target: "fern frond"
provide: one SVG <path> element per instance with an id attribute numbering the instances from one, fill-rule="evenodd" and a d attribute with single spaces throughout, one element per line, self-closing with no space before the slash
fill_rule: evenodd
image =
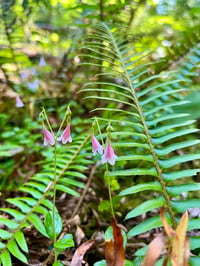
<path id="1" fill-rule="evenodd" d="M 190 177 L 199 172 L 199 169 L 190 169 L 188 162 L 200 158 L 200 154 L 188 154 L 186 148 L 199 144 L 199 140 L 195 140 L 194 135 L 199 130 L 194 127 L 194 120 L 188 120 L 188 113 L 175 113 L 173 107 L 186 104 L 188 102 L 183 99 L 188 89 L 183 86 L 188 78 L 182 74 L 172 79 L 173 75 L 167 72 L 155 75 L 148 76 L 147 64 L 144 59 L 148 56 L 149 51 L 142 51 L 140 47 L 130 47 L 129 43 L 117 34 L 117 30 L 110 28 L 103 23 L 94 27 L 95 33 L 89 37 L 90 41 L 85 43 L 84 50 L 88 49 L 92 60 L 92 65 L 95 64 L 96 44 L 101 50 L 102 69 L 107 73 L 112 73 L 111 78 L 101 73 L 103 78 L 102 82 L 95 82 L 86 84 L 82 90 L 87 99 L 99 99 L 103 100 L 104 107 L 94 109 L 102 112 L 102 117 L 98 118 L 99 122 L 110 121 L 119 132 L 116 139 L 114 132 L 112 136 L 112 142 L 117 151 L 119 146 L 120 147 L 115 170 L 109 173 L 110 176 L 120 177 L 124 176 L 128 177 L 143 176 L 142 181 L 134 186 L 123 190 L 119 194 L 120 196 L 133 195 L 147 190 L 154 191 L 158 196 L 154 199 L 148 200 L 129 212 L 126 217 L 127 219 L 132 218 L 162 206 L 166 206 L 168 211 L 168 221 L 175 227 L 178 218 L 178 214 L 186 209 L 196 206 L 200 203 L 199 199 L 188 200 L 182 201 L 180 195 L 192 191 L 199 190 L 199 185 L 192 183 Z M 127 236 L 132 237 L 136 235 L 161 226 L 161 222 L 159 217 L 153 217 L 131 229 Z M 177 184 L 173 181 L 184 179 L 185 177 L 189 181 Z M 125 168 L 120 169 L 120 161 L 124 161 Z M 184 162 L 188 169 L 181 170 L 181 166 Z M 132 135 L 123 135 L 125 131 L 132 132 Z M 112 62 L 109 62 L 105 57 L 112 58 Z M 197 220 L 194 219 L 194 227 L 197 226 Z M 122 120 L 117 116 L 121 112 L 122 116 Z M 180 149 L 184 154 L 177 155 Z M 108 118 L 103 118 L 105 113 Z M 96 91 L 101 94 L 96 95 Z"/>
<path id="2" fill-rule="evenodd" d="M 1 240 L 0 245 L 0 260 L 3 266 L 8 266 L 11 261 L 11 255 L 15 256 L 24 263 L 28 263 L 24 252 L 27 253 L 28 249 L 26 241 L 23 232 L 23 228 L 33 225 L 43 236 L 48 237 L 45 227 L 42 221 L 42 217 L 50 210 L 52 210 L 53 205 L 49 198 L 52 194 L 53 187 L 56 186 L 56 190 L 75 196 L 80 196 L 76 188 L 84 188 L 84 184 L 81 180 L 86 179 L 85 170 L 89 168 L 86 166 L 92 162 L 86 157 L 87 153 L 82 154 L 80 151 L 85 145 L 90 135 L 82 136 L 73 139 L 73 143 L 66 148 L 66 146 L 61 146 L 57 148 L 57 179 L 55 184 L 53 175 L 54 171 L 52 166 L 51 151 L 48 152 L 48 156 L 46 160 L 44 160 L 42 170 L 31 177 L 29 181 L 20 188 L 20 191 L 24 192 L 26 196 L 6 199 L 8 203 L 14 206 L 13 208 L 1 208 L 0 224 L 2 224 L 2 228 L 0 231 Z M 5 218 L 3 213 L 7 213 L 10 218 Z"/>

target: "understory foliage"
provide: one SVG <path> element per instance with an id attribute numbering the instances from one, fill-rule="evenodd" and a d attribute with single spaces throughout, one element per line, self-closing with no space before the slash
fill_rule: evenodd
<path id="1" fill-rule="evenodd" d="M 198 198 L 192 197 L 183 197 L 191 191 L 199 191 L 199 183 L 192 182 L 192 177 L 198 173 L 200 169 L 191 167 L 190 162 L 200 158 L 200 154 L 192 152 L 186 148 L 199 144 L 200 142 L 194 135 L 199 131 L 195 127 L 195 121 L 188 118 L 187 110 L 183 113 L 174 111 L 176 106 L 181 106 L 187 103 L 183 97 L 187 90 L 186 84 L 187 80 L 184 74 L 171 73 L 166 71 L 155 75 L 149 75 L 151 63 L 143 63 L 143 58 L 148 55 L 148 51 L 143 51 L 142 47 L 135 47 L 124 40 L 121 31 L 115 27 L 109 28 L 105 23 L 95 27 L 94 33 L 87 37 L 83 49 L 91 51 L 89 56 L 87 52 L 85 56 L 93 60 L 87 65 L 100 66 L 103 70 L 100 81 L 88 82 L 82 90 L 85 94 L 86 99 L 93 99 L 102 103 L 102 107 L 92 110 L 100 112 L 99 119 L 100 123 L 111 122 L 114 129 L 113 138 L 114 146 L 117 151 L 118 157 L 115 167 L 109 172 L 109 176 L 118 180 L 126 178 L 134 182 L 134 186 L 124 188 L 119 192 L 119 197 L 135 197 L 136 193 L 146 193 L 150 191 L 151 197 L 143 197 L 143 202 L 134 208 L 127 212 L 125 219 L 130 219 L 165 206 L 169 223 L 175 228 L 181 213 L 190 208 L 198 208 L 200 202 Z M 161 220 L 158 214 L 131 228 L 127 235 L 130 238 L 161 226 Z M 199 218 L 190 218 L 188 230 L 199 229 Z M 199 238 L 191 237 L 191 247 L 195 249 Z"/>
<path id="2" fill-rule="evenodd" d="M 100 215 L 106 213 L 104 221 L 108 226 L 113 207 L 115 216 L 113 228 L 120 231 L 121 227 L 116 224 L 116 219 L 128 227 L 126 233 L 123 229 L 119 249 L 123 250 L 121 242 L 133 244 L 140 238 L 145 238 L 145 234 L 151 235 L 161 232 L 165 248 L 175 236 L 181 235 L 181 218 L 186 210 L 189 214 L 188 225 L 184 223 L 184 238 L 186 231 L 190 241 L 190 265 L 199 265 L 200 236 L 197 232 L 200 227 L 200 220 L 198 212 L 200 204 L 199 195 L 200 185 L 196 176 L 200 172 L 199 133 L 198 126 L 195 119 L 199 119 L 199 93 L 197 89 L 200 59 L 199 32 L 195 9 L 190 11 L 194 18 L 194 25 L 189 25 L 184 36 L 172 47 L 163 49 L 167 60 L 161 60 L 154 48 L 158 45 L 153 40 L 154 24 L 158 17 L 152 17 L 150 30 L 141 34 L 139 26 L 135 28 L 135 35 L 129 34 L 135 15 L 139 14 L 144 1 L 136 1 L 134 7 L 130 3 L 121 11 L 123 4 L 111 5 L 102 1 L 97 5 L 75 2 L 70 11 L 70 4 L 59 1 L 23 1 L 23 6 L 17 1 L 1 1 L 2 35 L 3 44 L 0 50 L 1 90 L 6 100 L 20 96 L 25 104 L 26 111 L 12 108 L 10 114 L 5 113 L 8 107 L 2 107 L 0 116 L 2 128 L 0 132 L 1 141 L 0 154 L 1 193 L 6 199 L 0 210 L 0 265 L 9 266 L 17 259 L 24 264 L 30 263 L 29 242 L 26 236 L 28 230 L 35 230 L 45 239 L 53 239 L 50 225 L 47 218 L 54 209 L 57 220 L 55 224 L 57 238 L 50 253 L 57 252 L 58 257 L 65 249 L 75 246 L 70 232 L 62 238 L 65 233 L 64 225 L 66 221 L 60 217 L 52 199 L 57 196 L 77 198 L 89 191 L 87 181 L 95 172 L 96 182 L 111 189 L 110 193 L 111 203 L 101 195 L 98 208 Z M 53 131 L 58 127 L 57 116 L 63 116 L 65 106 L 59 106 L 63 103 L 72 105 L 72 128 L 73 142 L 66 145 L 57 144 L 56 149 L 41 146 L 42 130 L 36 113 L 41 110 L 41 106 L 47 106 L 47 113 L 53 122 Z M 111 165 L 102 163 L 100 155 L 92 156 L 91 135 L 93 133 L 104 149 L 108 141 L 108 131 L 109 127 L 109 140 L 116 155 Z M 147 250 L 152 239 L 145 240 L 145 247 L 134 249 L 131 260 L 126 261 L 127 265 L 142 265 L 146 253 L 151 257 L 151 251 Z M 52 24 L 48 28 L 45 22 L 46 16 L 37 21 L 37 26 L 31 22 L 37 12 L 46 9 Z M 64 23 L 70 25 L 80 15 L 78 31 L 63 27 Z M 39 54 L 24 49 L 26 43 L 40 47 Z M 24 181 L 16 176 L 25 173 L 27 168 L 21 167 L 24 161 L 31 169 Z M 110 226 L 105 233 L 105 239 L 109 240 L 113 237 Z M 17 195 L 5 197 L 4 194 L 17 188 Z M 106 265 L 106 261 L 95 262 L 95 266 Z M 94 244 L 95 240 L 91 239 L 85 252 Z M 162 255 L 157 265 L 162 265 L 164 259 Z M 119 24 L 127 24 L 127 27 L 115 26 Z M 165 218 L 160 217 L 160 208 Z M 86 27 L 85 22 L 93 18 Z M 64 265 L 59 262 L 53 266 Z M 41 51 L 45 54 L 46 58 L 42 57 Z M 90 184 L 92 192 L 95 186 Z M 119 257 L 115 254 L 114 262 Z M 118 16 L 113 17 L 114 10 Z M 23 122 L 21 116 L 27 117 Z M 52 106 L 56 102 L 59 107 Z M 193 212 L 196 208 L 197 214 Z"/>

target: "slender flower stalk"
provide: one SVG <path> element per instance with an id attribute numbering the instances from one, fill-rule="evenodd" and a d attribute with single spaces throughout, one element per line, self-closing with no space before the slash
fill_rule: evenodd
<path id="1" fill-rule="evenodd" d="M 92 151 L 95 156 L 97 154 L 95 153 L 103 154 L 103 148 L 101 144 L 99 142 L 94 135 L 94 133 L 92 133 Z"/>
<path id="2" fill-rule="evenodd" d="M 70 130 L 70 124 L 67 124 L 67 125 L 61 136 L 57 138 L 57 140 L 62 142 L 62 144 L 66 144 L 68 142 L 72 142 L 72 140 Z"/>
<path id="3" fill-rule="evenodd" d="M 45 146 L 50 145 L 54 145 L 55 144 L 55 140 L 51 132 L 44 127 L 43 126 L 43 130 L 41 131 L 43 131 L 44 139 L 44 144 Z"/>
<path id="4" fill-rule="evenodd" d="M 16 107 L 19 108 L 24 106 L 24 104 L 20 98 L 18 94 L 16 97 Z"/>
<path id="5" fill-rule="evenodd" d="M 101 163 L 102 161 L 102 165 L 103 164 L 107 162 L 111 165 L 114 165 L 117 158 L 117 155 L 115 153 L 113 148 L 112 148 L 110 140 L 108 140 L 107 143 L 104 153 L 102 156 Z"/>

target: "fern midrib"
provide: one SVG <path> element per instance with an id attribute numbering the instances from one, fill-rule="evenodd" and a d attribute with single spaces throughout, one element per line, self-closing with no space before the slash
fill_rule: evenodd
<path id="1" fill-rule="evenodd" d="M 135 93 L 134 88 L 125 65 L 121 56 L 121 54 L 116 43 L 115 44 L 115 40 L 109 30 L 108 29 L 108 33 L 111 39 L 116 51 L 123 70 L 128 83 L 129 87 L 131 90 L 134 101 L 135 106 L 136 105 L 138 113 L 140 117 L 143 128 L 145 133 L 147 137 L 147 141 L 150 148 L 150 151 L 154 160 L 154 165 L 156 169 L 158 175 L 157 177 L 160 184 L 162 188 L 162 192 L 163 196 L 165 199 L 168 210 L 171 217 L 173 226 L 175 227 L 176 225 L 175 215 L 170 202 L 170 198 L 167 192 L 166 186 L 164 181 L 163 179 L 162 170 L 160 167 L 158 158 L 156 154 L 154 146 L 144 117 L 143 114 L 142 108 L 141 108 L 137 97 Z"/>
<path id="2" fill-rule="evenodd" d="M 47 189 L 44 192 L 43 196 L 38 200 L 36 205 L 25 215 L 24 219 L 21 220 L 19 226 L 13 231 L 12 232 L 13 235 L 9 239 L 6 243 L 4 248 L 0 250 L 0 254 L 7 250 L 7 246 L 11 241 L 15 239 L 14 235 L 19 231 L 20 231 L 22 225 L 27 221 L 29 216 L 33 213 L 34 213 L 35 209 L 40 205 L 43 199 L 45 199 L 50 190 L 54 187 L 55 183 L 53 181 L 49 181 L 51 182 L 47 185 Z M 88 140 L 91 134 L 89 133 L 85 138 L 74 154 L 63 169 L 59 174 L 56 179 L 56 184 L 58 180 L 62 175 L 63 175 L 68 168 L 69 166 L 77 156 L 81 150 L 82 148 Z"/>

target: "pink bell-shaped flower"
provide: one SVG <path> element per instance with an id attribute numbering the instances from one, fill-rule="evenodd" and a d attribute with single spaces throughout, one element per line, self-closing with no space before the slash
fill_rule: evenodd
<path id="1" fill-rule="evenodd" d="M 115 161 L 117 157 L 111 145 L 110 141 L 108 141 L 108 142 L 103 155 L 102 156 L 101 160 L 102 164 L 106 163 L 107 162 L 112 165 L 116 164 L 115 163 Z"/>
<path id="2" fill-rule="evenodd" d="M 56 139 L 59 141 L 62 141 L 62 144 L 66 144 L 68 142 L 72 142 L 72 140 L 70 130 L 70 124 L 67 124 L 67 126 L 60 137 Z"/>
<path id="3" fill-rule="evenodd" d="M 16 97 L 16 107 L 19 108 L 24 106 L 24 104 L 20 98 L 18 94 Z"/>
<path id="4" fill-rule="evenodd" d="M 45 128 L 43 128 L 44 140 L 44 144 L 45 146 L 50 145 L 54 145 L 55 144 L 55 140 L 51 132 Z"/>
<path id="5" fill-rule="evenodd" d="M 93 133 L 92 136 L 92 151 L 94 155 L 97 153 L 102 154 L 103 152 L 103 148 L 101 144 L 99 142 L 94 135 Z"/>

